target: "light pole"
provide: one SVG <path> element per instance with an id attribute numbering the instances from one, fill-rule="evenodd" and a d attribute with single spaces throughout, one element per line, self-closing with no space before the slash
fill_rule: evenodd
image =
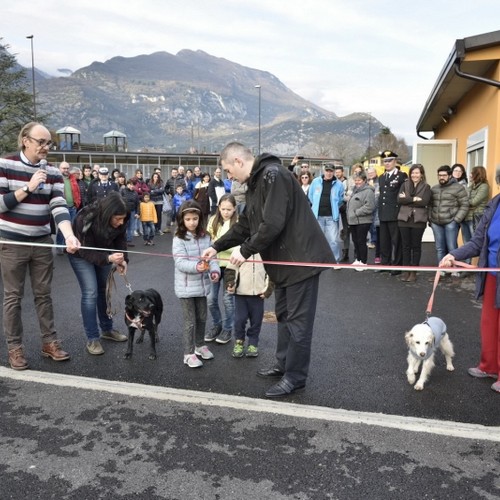
<path id="1" fill-rule="evenodd" d="M 33 119 L 35 122 L 37 118 L 36 111 L 36 101 L 35 80 L 35 74 L 34 57 L 33 40 L 34 36 L 30 35 L 25 38 L 30 39 L 31 45 L 31 49 L 32 71 L 32 83 L 33 105 Z"/>
<path id="2" fill-rule="evenodd" d="M 254 87 L 258 89 L 258 153 L 260 156 L 261 150 L 261 85 L 254 85 L 256 86 Z"/>

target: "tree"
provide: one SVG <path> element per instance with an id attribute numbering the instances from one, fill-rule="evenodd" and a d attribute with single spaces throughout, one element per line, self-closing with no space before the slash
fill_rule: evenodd
<path id="1" fill-rule="evenodd" d="M 17 137 L 22 126 L 26 123 L 32 120 L 32 94 L 29 90 L 29 83 L 26 77 L 25 70 L 18 66 L 15 57 L 8 52 L 9 46 L 0 44 L 0 155 L 17 150 Z"/>
<path id="2" fill-rule="evenodd" d="M 397 153 L 399 158 L 403 162 L 407 162 L 410 158 L 409 149 L 404 139 L 400 138 L 398 139 L 391 131 L 389 127 L 384 127 L 374 139 L 369 153 L 369 157 L 376 156 L 380 152 L 388 149 Z"/>

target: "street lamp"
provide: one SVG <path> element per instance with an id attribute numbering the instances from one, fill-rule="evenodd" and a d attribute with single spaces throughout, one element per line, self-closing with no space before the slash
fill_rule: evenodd
<path id="1" fill-rule="evenodd" d="M 256 86 L 254 87 L 258 89 L 258 153 L 260 156 L 261 150 L 261 85 L 254 85 Z"/>
<path id="2" fill-rule="evenodd" d="M 34 36 L 30 35 L 25 37 L 30 40 L 31 44 L 31 48 L 32 70 L 32 83 L 33 105 L 33 119 L 35 122 L 37 118 L 36 111 L 36 105 L 35 78 L 35 74 L 34 57 L 33 40 Z"/>

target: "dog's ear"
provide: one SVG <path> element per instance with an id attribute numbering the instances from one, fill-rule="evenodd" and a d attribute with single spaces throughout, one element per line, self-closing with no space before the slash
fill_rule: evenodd
<path id="1" fill-rule="evenodd" d="M 125 305 L 128 306 L 130 305 L 131 301 L 131 295 L 127 295 L 125 299 Z"/>
<path id="2" fill-rule="evenodd" d="M 405 334 L 405 340 L 408 347 L 410 347 L 412 339 L 413 339 L 413 332 L 411 331 L 407 331 Z"/>

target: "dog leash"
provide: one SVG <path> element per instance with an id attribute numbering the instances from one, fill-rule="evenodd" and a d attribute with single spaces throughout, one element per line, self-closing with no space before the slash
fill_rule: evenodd
<path id="1" fill-rule="evenodd" d="M 428 319 L 432 312 L 434 298 L 435 294 L 441 275 L 441 271 L 437 270 L 435 274 L 432 292 L 427 305 L 426 312 L 426 319 Z M 455 261 L 455 266 L 470 269 L 476 269 L 476 266 L 459 261 Z M 456 272 L 452 270 L 451 272 Z"/>
<path id="2" fill-rule="evenodd" d="M 117 271 L 117 267 L 113 265 L 112 269 L 108 275 L 106 283 L 106 307 L 107 305 L 106 313 L 110 319 L 117 314 L 117 310 L 112 308 L 112 293 L 113 287 L 116 292 L 116 282 L 114 276 L 115 272 Z M 132 287 L 126 275 L 122 273 L 123 280 L 124 278 L 126 288 L 132 293 Z"/>

